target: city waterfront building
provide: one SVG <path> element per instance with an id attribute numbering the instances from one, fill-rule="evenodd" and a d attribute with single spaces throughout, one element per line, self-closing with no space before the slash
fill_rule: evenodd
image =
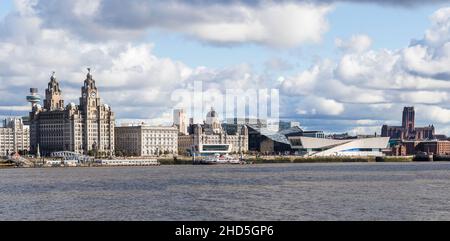
<path id="1" fill-rule="evenodd" d="M 415 112 L 414 107 L 404 107 L 402 118 L 402 126 L 392 126 L 384 125 L 382 126 L 381 135 L 383 137 L 389 137 L 393 139 L 406 140 L 421 140 L 434 139 L 435 133 L 435 129 L 433 125 L 425 127 L 415 127 Z"/>
<path id="2" fill-rule="evenodd" d="M 420 141 L 412 140 L 406 140 L 393 147 L 393 155 L 415 155 L 419 153 L 426 153 L 430 155 L 450 155 L 450 141 L 444 140 L 424 140 Z M 399 153 L 394 152 L 397 148 L 403 150 L 405 150 Z"/>
<path id="3" fill-rule="evenodd" d="M 175 109 L 173 112 L 173 123 L 178 129 L 180 134 L 183 135 L 188 135 L 188 127 L 186 114 L 185 109 Z"/>
<path id="4" fill-rule="evenodd" d="M 266 119 L 254 118 L 240 118 L 234 117 L 236 118 L 227 118 L 226 121 L 227 124 L 246 125 L 255 125 L 261 128 L 267 127 L 267 121 Z"/>
<path id="5" fill-rule="evenodd" d="M 164 154 L 178 154 L 178 139 L 179 129 L 175 126 L 165 127 L 167 126 L 147 126 L 142 124 L 137 126 L 132 125 L 116 127 L 115 130 L 115 143 L 116 153 L 119 153 L 123 155 L 136 156 L 158 156 Z"/>
<path id="6" fill-rule="evenodd" d="M 232 134 L 237 132 L 243 128 L 245 126 L 251 126 L 257 128 L 268 128 L 268 124 L 266 119 L 252 118 L 239 118 L 235 117 L 237 118 L 230 118 L 226 119 L 226 122 L 222 124 L 223 129 L 229 134 Z"/>
<path id="7" fill-rule="evenodd" d="M 114 154 L 114 134 L 115 116 L 110 106 L 101 103 L 99 92 L 89 68 L 84 84 L 81 88 L 81 96 L 79 99 L 79 105 L 72 103 L 65 106 L 61 89 L 54 73 L 51 77 L 45 92 L 44 106 L 39 105 L 38 102 L 27 99 L 32 105 L 32 110 L 29 115 L 30 129 L 30 147 L 32 152 L 36 152 L 38 147 L 42 155 L 48 155 L 53 152 L 62 151 L 69 151 L 82 154 L 99 155 L 109 156 Z M 34 90 L 29 96 L 36 95 Z"/>
<path id="8" fill-rule="evenodd" d="M 279 124 L 279 131 L 285 130 L 288 129 L 295 127 L 300 127 L 300 122 L 296 121 L 280 121 Z"/>
<path id="9" fill-rule="evenodd" d="M 281 154 L 289 154 L 293 152 L 290 137 L 298 137 L 302 136 L 318 138 L 324 138 L 325 135 L 323 131 L 306 131 L 302 129 L 298 126 L 293 126 L 293 127 L 276 132 L 269 129 L 261 128 L 256 128 L 252 126 L 249 126 L 249 151 L 256 153 L 260 153 L 268 155 Z"/>
<path id="10" fill-rule="evenodd" d="M 298 137 L 289 137 L 293 149 L 297 151 L 299 155 L 312 156 L 319 156 L 323 157 L 330 156 L 384 156 L 383 151 L 388 148 L 389 137 L 366 138 L 341 140 L 320 138 L 315 138 L 300 136 Z"/>
<path id="11" fill-rule="evenodd" d="M 3 127 L 0 128 L 0 156 L 4 156 L 9 155 L 13 153 L 20 153 L 24 154 L 29 152 L 30 146 L 30 131 L 29 126 L 24 124 L 21 118 L 6 118 L 3 122 Z"/>
<path id="12" fill-rule="evenodd" d="M 206 120 L 203 125 L 199 124 L 191 125 L 192 132 L 187 135 L 179 135 L 178 140 L 179 154 L 191 155 L 195 152 L 198 152 L 204 150 L 204 145 L 210 145 L 214 148 L 212 145 L 220 146 L 220 148 L 227 148 L 229 153 L 244 153 L 248 151 L 248 131 L 247 126 L 244 125 L 234 133 L 230 133 L 224 130 L 220 122 L 218 114 L 213 108 L 207 113 Z"/>
<path id="13" fill-rule="evenodd" d="M 257 128 L 249 125 L 249 151 L 256 153 L 260 153 L 268 155 L 276 154 L 289 153 L 291 152 L 291 145 L 287 137 L 293 135 L 298 136 L 302 135 L 303 131 L 300 127 L 294 127 L 281 131 L 275 131 L 265 128 Z"/>
<path id="14" fill-rule="evenodd" d="M 313 130 L 309 131 L 305 130 L 303 131 L 301 136 L 317 138 L 325 138 L 325 133 L 322 131 L 315 131 Z"/>

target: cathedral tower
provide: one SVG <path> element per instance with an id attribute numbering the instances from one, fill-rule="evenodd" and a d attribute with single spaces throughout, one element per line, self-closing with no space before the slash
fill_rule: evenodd
<path id="1" fill-rule="evenodd" d="M 405 128 L 409 131 L 413 131 L 415 128 L 415 114 L 414 107 L 404 107 L 402 118 L 402 127 Z"/>

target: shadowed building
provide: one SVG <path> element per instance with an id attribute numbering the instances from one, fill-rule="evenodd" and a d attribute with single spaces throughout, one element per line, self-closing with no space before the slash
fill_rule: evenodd
<path id="1" fill-rule="evenodd" d="M 419 140 L 434 139 L 435 129 L 433 125 L 425 127 L 415 127 L 415 114 L 414 107 L 404 107 L 402 118 L 402 126 L 393 126 L 383 125 L 381 132 L 382 137 L 389 137 L 393 139 L 404 140 Z"/>
<path id="2" fill-rule="evenodd" d="M 409 140 L 411 141 L 406 141 L 402 142 L 402 146 L 405 150 L 404 156 L 405 155 L 415 155 L 420 152 L 429 154 L 442 155 L 450 155 L 450 141 L 430 140 L 423 141 L 419 141 Z"/>

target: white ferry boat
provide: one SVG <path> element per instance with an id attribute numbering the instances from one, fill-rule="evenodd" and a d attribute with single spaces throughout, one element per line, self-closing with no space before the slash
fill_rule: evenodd
<path id="1" fill-rule="evenodd" d="M 195 160 L 194 158 L 193 164 L 207 165 L 220 164 L 244 164 L 246 163 L 238 158 L 230 156 L 226 154 L 215 154 L 202 159 Z"/>
<path id="2" fill-rule="evenodd" d="M 65 167 L 77 167 L 79 165 L 79 161 L 77 160 L 64 160 L 64 162 L 63 162 Z"/>
<path id="3" fill-rule="evenodd" d="M 99 160 L 96 162 L 102 166 L 157 166 L 161 164 L 155 159 L 113 159 L 111 160 Z"/>
<path id="4" fill-rule="evenodd" d="M 59 160 L 47 160 L 44 165 L 44 167 L 60 167 L 62 166 L 62 162 Z"/>

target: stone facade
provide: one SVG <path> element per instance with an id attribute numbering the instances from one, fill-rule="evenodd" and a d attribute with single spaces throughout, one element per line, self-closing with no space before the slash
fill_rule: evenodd
<path id="1" fill-rule="evenodd" d="M 71 103 L 64 107 L 64 101 L 62 97 L 62 92 L 54 74 L 51 77 L 46 90 L 46 98 L 44 101 L 44 107 L 34 104 L 30 113 L 30 146 L 32 152 L 36 152 L 38 145 L 41 153 L 47 155 L 56 151 L 69 151 L 84 154 L 88 154 L 94 152 L 106 155 L 114 155 L 114 133 L 115 117 L 109 106 L 101 103 L 96 84 L 89 70 L 81 90 L 81 96 L 79 100 L 79 105 Z"/>
<path id="2" fill-rule="evenodd" d="M 30 137 L 29 126 L 23 124 L 22 119 L 18 118 L 8 118 L 4 120 L 3 126 L 0 130 L 0 156 L 5 156 L 17 152 L 28 152 L 30 148 Z"/>
<path id="3" fill-rule="evenodd" d="M 115 128 L 115 140 L 116 150 L 121 152 L 126 155 L 139 156 L 157 156 L 161 154 L 178 154 L 178 127 L 171 127 L 149 126 L 141 125 L 139 126 L 121 126 Z"/>
<path id="4" fill-rule="evenodd" d="M 248 152 L 248 129 L 245 125 L 239 130 L 235 134 L 230 134 L 225 131 L 220 123 L 217 112 L 212 109 L 207 114 L 205 123 L 202 125 L 198 124 L 192 126 L 193 133 L 191 133 L 188 135 L 179 135 L 178 140 L 178 149 L 180 154 L 188 154 L 193 147 L 199 147 L 200 145 L 211 144 L 230 144 L 232 153 Z"/>

